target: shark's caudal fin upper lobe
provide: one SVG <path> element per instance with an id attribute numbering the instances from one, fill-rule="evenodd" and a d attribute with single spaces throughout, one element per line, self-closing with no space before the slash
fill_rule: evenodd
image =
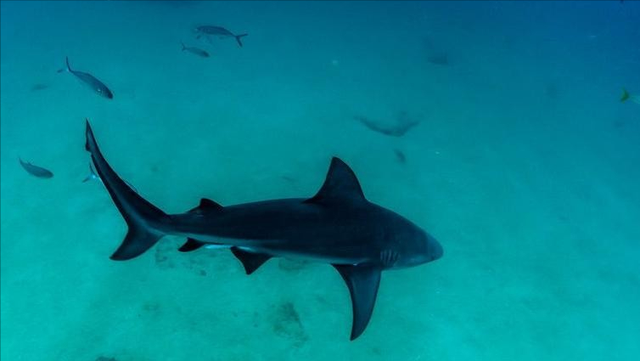
<path id="1" fill-rule="evenodd" d="M 162 227 L 170 222 L 170 217 L 162 211 L 141 197 L 124 181 L 119 177 L 104 158 L 99 148 L 88 120 L 86 124 L 86 150 L 90 152 L 97 174 L 102 180 L 109 194 L 128 225 L 128 233 L 120 246 L 110 258 L 114 260 L 127 260 L 137 257 L 153 246 L 163 235 Z"/>

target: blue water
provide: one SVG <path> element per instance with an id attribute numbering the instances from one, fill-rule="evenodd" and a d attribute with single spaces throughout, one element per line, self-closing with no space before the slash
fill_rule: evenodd
<path id="1" fill-rule="evenodd" d="M 527 360 L 637 360 L 640 356 L 640 106 L 634 99 L 620 102 L 623 87 L 636 97 L 640 92 L 640 2 L 214 2 L 1 2 L 1 19 L 1 360 Z M 126 226 L 101 183 L 82 181 L 88 173 L 89 155 L 84 149 L 84 118 L 90 118 L 102 150 L 115 169 L 146 198 L 170 214 L 192 209 L 203 196 L 225 205 L 275 198 L 312 196 L 321 185 L 331 156 L 339 156 L 353 167 L 368 199 L 406 216 L 438 238 L 445 248 L 444 258 L 420 267 L 384 273 L 371 323 L 359 340 L 348 341 L 351 318 L 349 295 L 339 275 L 327 264 L 272 259 L 250 278 L 227 250 L 202 250 L 184 255 L 175 250 L 185 240 L 169 236 L 141 257 L 124 263 L 108 260 L 126 232 Z M 114 92 L 114 100 L 103 99 L 68 73 L 58 73 L 67 55 L 73 68 L 93 74 Z M 196 39 L 193 27 L 202 24 L 223 26 L 236 33 L 248 33 L 242 48 L 232 39 Z M 385 128 L 407 120 L 420 122 L 401 136 L 388 136 L 368 128 L 358 120 L 364 117 Z M 52 179 L 36 179 L 19 166 L 18 157 L 55 172 Z M 208 59 L 181 50 L 180 41 L 211 53 Z"/>

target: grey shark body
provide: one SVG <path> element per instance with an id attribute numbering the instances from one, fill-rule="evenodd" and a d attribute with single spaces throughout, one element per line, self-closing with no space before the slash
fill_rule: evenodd
<path id="1" fill-rule="evenodd" d="M 188 239 L 180 251 L 193 251 L 205 245 L 228 245 L 234 255 L 241 261 L 247 274 L 251 274 L 270 258 L 277 257 L 324 262 L 333 265 L 347 284 L 351 296 L 353 312 L 351 339 L 357 338 L 366 328 L 373 310 L 382 271 L 415 266 L 438 259 L 444 254 L 441 245 L 423 230 L 398 214 L 366 200 L 354 173 L 343 161 L 334 157 L 325 181 L 318 193 L 310 198 L 279 199 L 224 207 L 211 200 L 202 199 L 197 207 L 185 213 L 168 215 L 138 195 L 114 172 L 102 155 L 87 121 L 86 149 L 90 152 L 97 171 L 115 204 L 130 228 L 123 242 L 110 258 L 114 260 L 128 260 L 141 255 L 165 235 L 183 236 Z"/>
<path id="2" fill-rule="evenodd" d="M 101 96 L 109 99 L 113 99 L 113 94 L 111 90 L 102 82 L 92 75 L 88 73 L 71 69 L 68 58 L 68 56 L 65 60 L 66 68 L 60 71 L 66 71 L 72 74 L 77 78 L 84 84 L 90 88 L 96 93 Z"/>

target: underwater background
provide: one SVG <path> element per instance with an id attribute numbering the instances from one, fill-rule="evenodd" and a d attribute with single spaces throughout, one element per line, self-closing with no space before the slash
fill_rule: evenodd
<path id="1" fill-rule="evenodd" d="M 622 88 L 640 94 L 640 2 L 191 2 L 1 2 L 1 360 L 235 360 L 638 360 L 640 348 L 640 103 L 621 100 Z M 186 212 L 204 196 L 226 205 L 275 198 L 312 196 L 321 185 L 332 155 L 341 157 L 354 169 L 368 199 L 402 214 L 433 234 L 444 245 L 444 258 L 420 267 L 384 273 L 371 323 L 361 338 L 350 343 L 351 307 L 348 293 L 338 273 L 328 265 L 274 259 L 249 278 L 228 250 L 202 250 L 188 254 L 176 252 L 185 239 L 167 237 L 142 256 L 126 263 L 108 259 L 126 234 L 126 225 L 100 181 L 81 182 L 89 173 L 89 155 L 84 149 L 84 118 L 89 118 L 106 158 L 145 198 L 169 213 Z M 62 69 L 67 55 L 73 68 L 93 74 L 113 91 L 114 99 L 101 97 Z M 233 38 L 197 39 L 194 26 L 217 25 L 247 35 L 240 48 Z M 20 166 L 18 157 L 54 172 L 53 179 L 37 179 Z M 181 49 L 181 42 L 208 51 L 208 59 Z"/>

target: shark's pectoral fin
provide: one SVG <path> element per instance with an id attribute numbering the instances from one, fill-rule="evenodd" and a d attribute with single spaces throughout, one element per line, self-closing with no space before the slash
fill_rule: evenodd
<path id="1" fill-rule="evenodd" d="M 185 244 L 182 245 L 178 250 L 181 252 L 189 252 L 194 251 L 200 248 L 206 244 L 204 243 L 191 238 L 188 238 Z"/>
<path id="2" fill-rule="evenodd" d="M 346 283 L 350 293 L 352 304 L 353 319 L 352 328 L 350 339 L 354 340 L 361 335 L 367 326 L 371 317 L 375 303 L 381 275 L 381 270 L 378 266 L 362 264 L 360 265 L 334 265 Z"/>
<path id="3" fill-rule="evenodd" d="M 256 271 L 261 265 L 271 258 L 269 255 L 260 253 L 254 253 L 245 251 L 236 247 L 231 247 L 231 250 L 235 257 L 242 263 L 247 275 L 249 275 Z"/>

